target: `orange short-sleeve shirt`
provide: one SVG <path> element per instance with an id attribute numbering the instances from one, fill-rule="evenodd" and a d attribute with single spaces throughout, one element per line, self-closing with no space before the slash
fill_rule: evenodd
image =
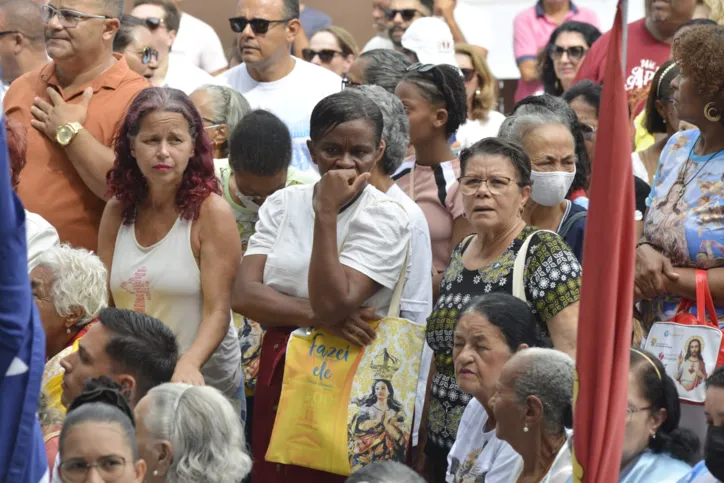
<path id="1" fill-rule="evenodd" d="M 118 61 L 97 78 L 73 91 L 65 91 L 58 85 L 54 61 L 22 76 L 12 83 L 4 98 L 5 116 L 16 119 L 26 127 L 28 146 L 25 167 L 21 173 L 18 194 L 27 209 L 40 215 L 48 221 L 57 229 L 61 242 L 96 251 L 97 247 L 98 229 L 105 202 L 99 198 L 86 186 L 61 146 L 30 125 L 32 117 L 30 109 L 36 96 L 49 102 L 46 90 L 49 86 L 55 87 L 67 103 L 78 103 L 86 87 L 92 87 L 94 92 L 90 103 L 84 128 L 100 142 L 110 147 L 116 130 L 125 117 L 129 105 L 138 92 L 149 86 L 147 80 L 130 70 L 124 57 L 114 54 Z"/>

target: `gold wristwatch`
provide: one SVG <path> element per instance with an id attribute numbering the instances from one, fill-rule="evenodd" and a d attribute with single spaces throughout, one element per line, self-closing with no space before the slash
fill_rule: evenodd
<path id="1" fill-rule="evenodd" d="M 62 146 L 67 146 L 74 138 L 80 131 L 84 129 L 82 125 L 78 122 L 72 122 L 60 126 L 57 128 L 56 137 L 56 141 Z"/>

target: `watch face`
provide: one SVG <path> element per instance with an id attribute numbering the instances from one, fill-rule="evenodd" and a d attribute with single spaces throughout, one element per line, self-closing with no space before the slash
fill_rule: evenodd
<path id="1" fill-rule="evenodd" d="M 73 133 L 69 126 L 65 125 L 59 128 L 57 135 L 57 140 L 60 144 L 64 145 L 70 142 L 71 138 L 72 140 Z"/>

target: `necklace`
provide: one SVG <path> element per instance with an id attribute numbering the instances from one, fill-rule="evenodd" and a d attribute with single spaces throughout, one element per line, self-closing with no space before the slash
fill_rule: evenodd
<path id="1" fill-rule="evenodd" d="M 699 136 L 693 145 L 687 158 L 685 162 L 680 175 L 681 185 L 679 189 L 679 201 L 683 195 L 688 184 L 695 180 L 698 175 L 705 167 L 709 162 L 724 150 L 720 150 L 712 154 L 701 166 L 693 175 L 687 182 L 686 179 L 686 171 L 688 170 L 689 162 L 696 146 L 700 138 Z"/>

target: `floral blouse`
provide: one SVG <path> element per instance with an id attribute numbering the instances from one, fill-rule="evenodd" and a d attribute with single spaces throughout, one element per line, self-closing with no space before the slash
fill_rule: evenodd
<path id="1" fill-rule="evenodd" d="M 467 270 L 463 264 L 463 254 L 473 237 L 463 240 L 454 250 L 442 280 L 440 296 L 427 322 L 426 339 L 433 351 L 436 371 L 432 381 L 428 417 L 428 452 L 432 451 L 447 454 L 455 441 L 460 420 L 471 396 L 460 391 L 455 381 L 453 361 L 453 338 L 456 322 L 470 300 L 477 296 L 492 292 L 512 293 L 514 261 L 523 243 L 537 228 L 526 226 L 505 251 L 495 262 L 478 270 Z M 546 323 L 565 308 L 580 299 L 581 266 L 568 245 L 556 233 L 542 232 L 535 235 L 531 241 L 525 263 L 524 282 L 528 304 L 538 320 L 540 335 L 550 345 L 550 338 Z"/>
<path id="2" fill-rule="evenodd" d="M 644 224 L 643 237 L 670 260 L 673 266 L 706 269 L 724 267 L 724 152 L 698 156 L 692 152 L 700 134 L 699 130 L 690 130 L 672 136 L 662 153 L 651 193 L 647 201 L 648 210 Z M 650 324 L 658 320 L 668 320 L 673 315 L 680 300 L 678 296 L 656 298 L 649 303 L 640 304 L 644 323 Z M 724 323 L 724 308 L 717 307 L 720 324 Z M 697 313 L 694 305 L 692 313 Z"/>

